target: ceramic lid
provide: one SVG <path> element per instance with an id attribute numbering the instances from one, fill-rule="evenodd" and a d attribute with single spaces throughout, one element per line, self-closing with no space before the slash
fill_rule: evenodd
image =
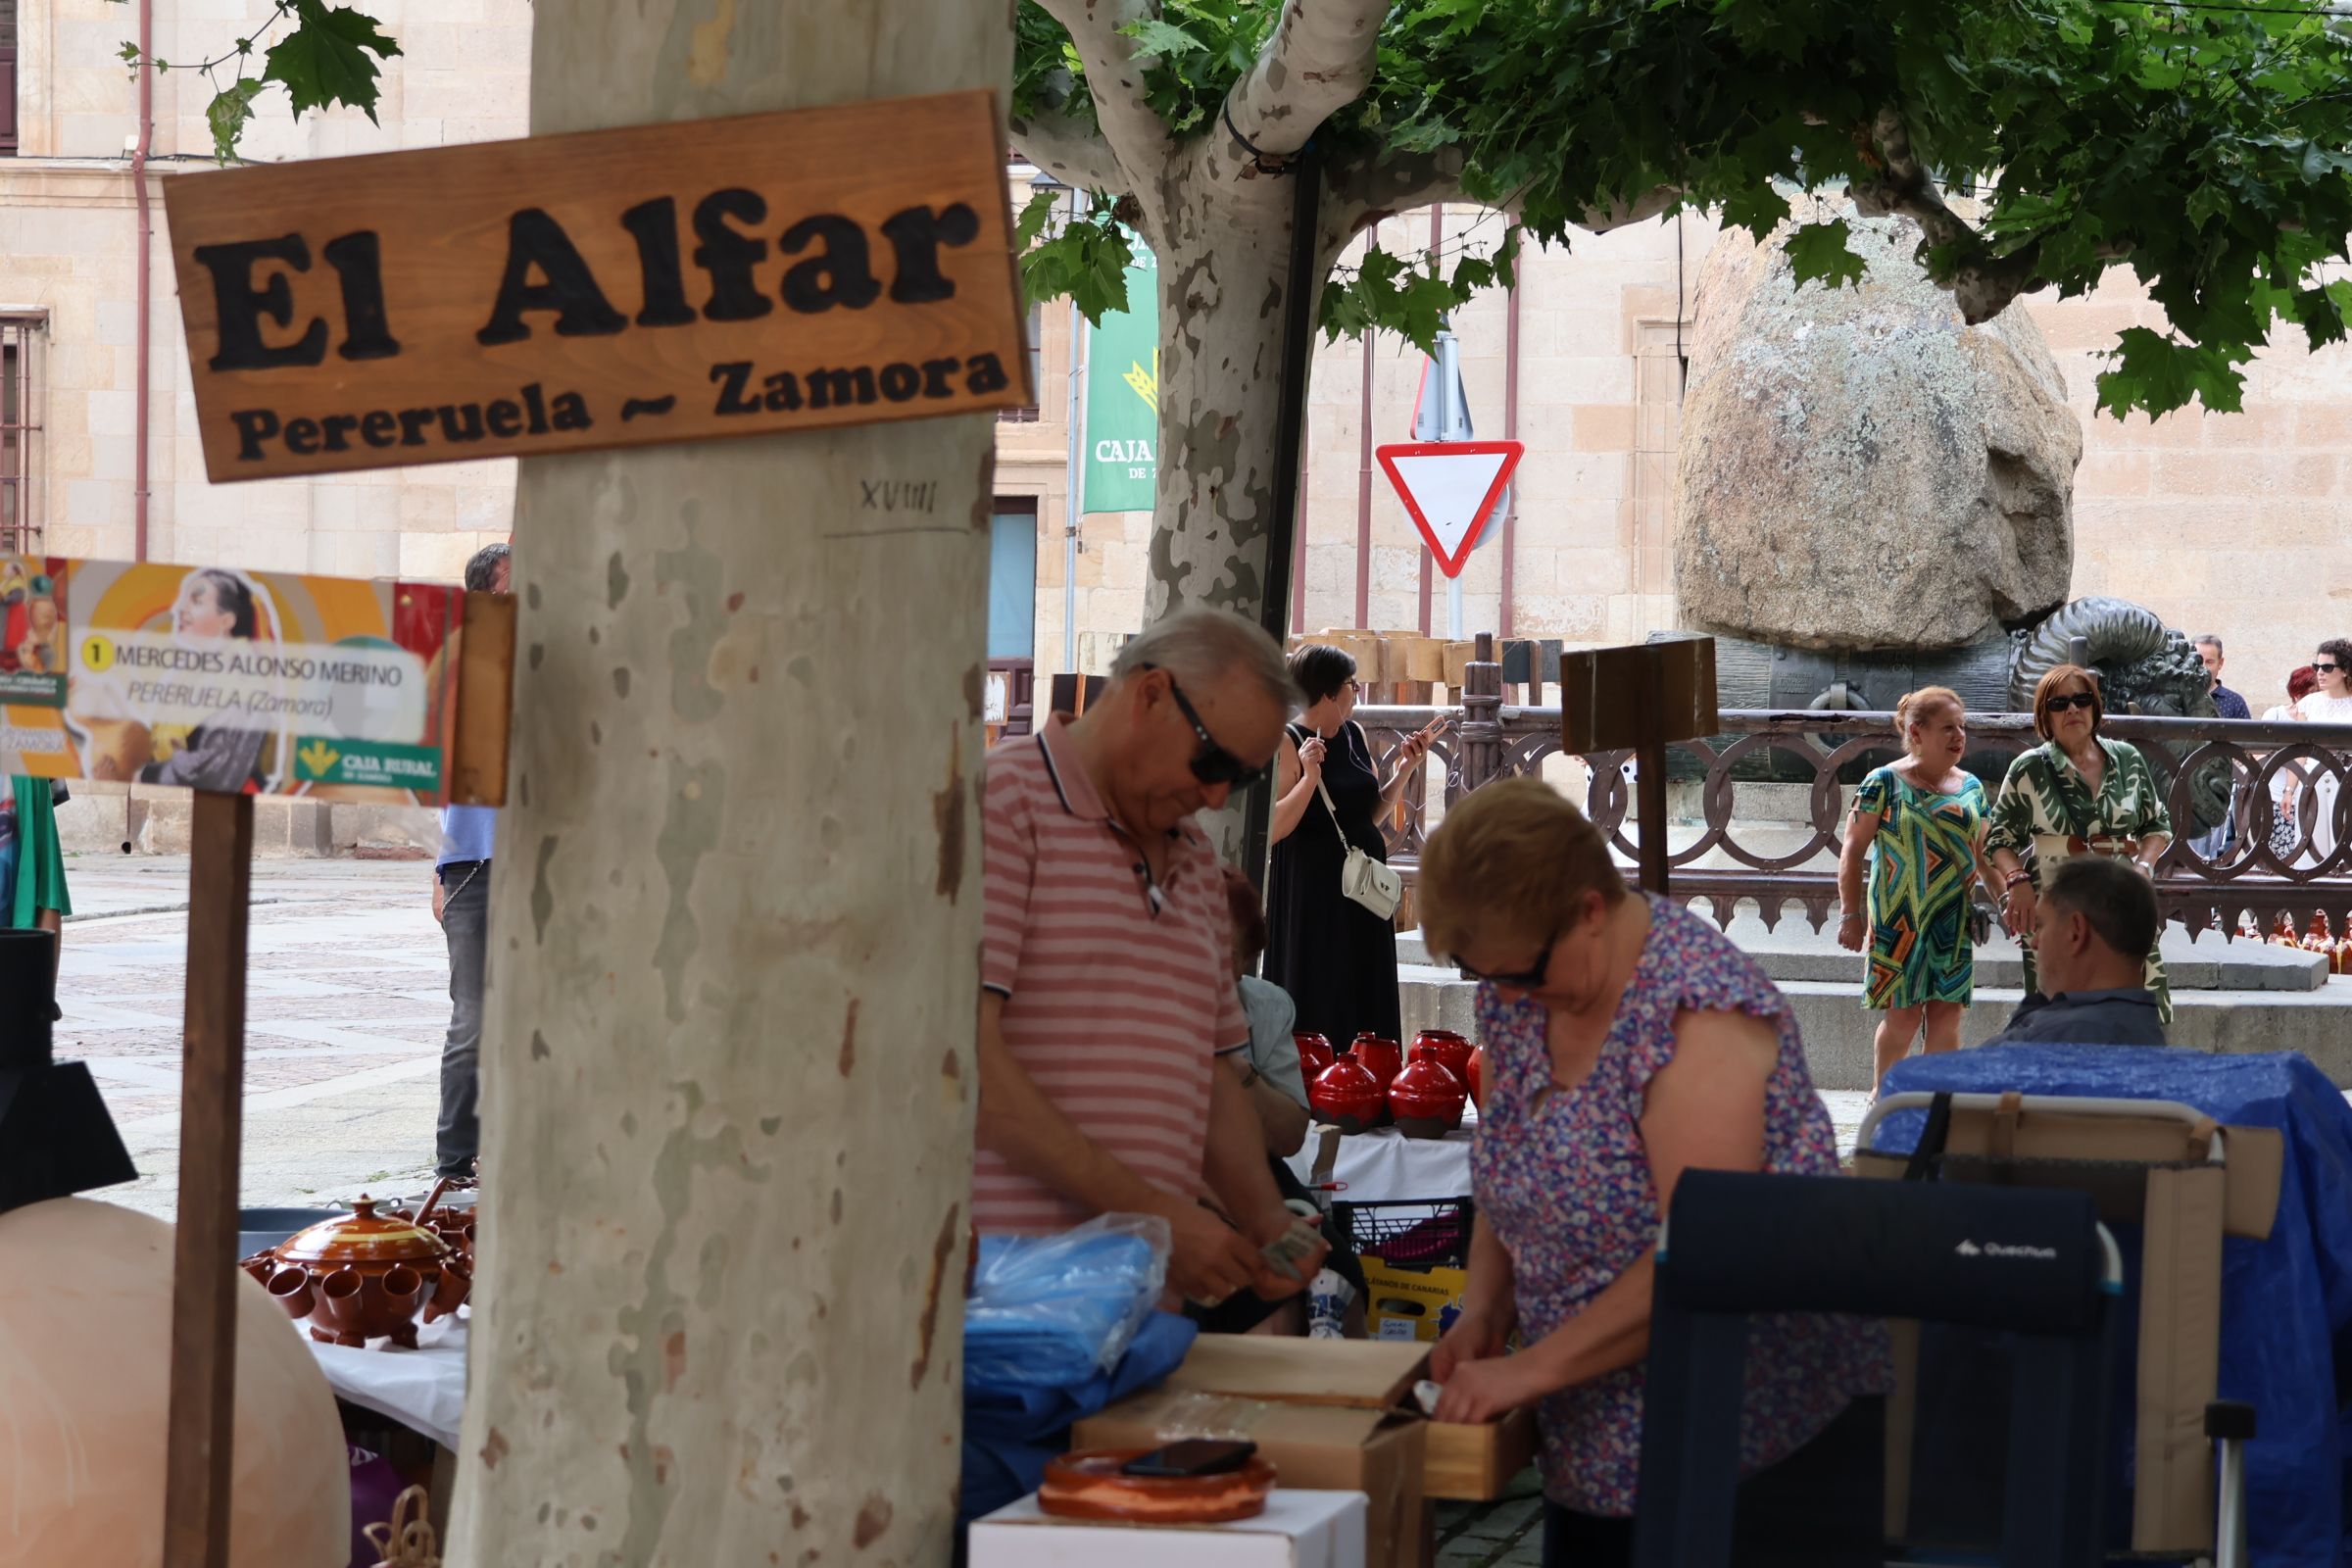
<path id="1" fill-rule="evenodd" d="M 439 1237 L 408 1220 L 377 1214 L 378 1202 L 364 1195 L 354 1204 L 354 1213 L 318 1223 L 295 1235 L 275 1250 L 280 1260 L 332 1263 L 380 1263 L 433 1261 L 450 1251 Z"/>

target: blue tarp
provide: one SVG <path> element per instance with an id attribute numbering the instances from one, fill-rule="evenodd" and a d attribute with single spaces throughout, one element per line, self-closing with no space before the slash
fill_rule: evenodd
<path id="1" fill-rule="evenodd" d="M 2259 1568 L 2346 1568 L 2347 1458 L 2352 1451 L 2345 1407 L 2352 1385 L 2352 1106 L 2309 1059 L 2295 1053 L 2226 1056 L 2156 1048 L 2019 1045 L 1984 1048 L 1906 1059 L 1889 1072 L 1881 1094 L 1940 1091 L 2168 1100 L 2191 1105 L 2222 1122 L 2278 1129 L 2287 1144 L 2276 1223 L 2268 1240 L 2225 1240 L 2220 1397 L 2254 1404 L 2260 1434 L 2247 1452 L 2252 1555 Z M 1905 1154 L 1917 1144 L 1926 1112 L 1889 1114 L 1872 1140 L 1878 1152 Z"/>

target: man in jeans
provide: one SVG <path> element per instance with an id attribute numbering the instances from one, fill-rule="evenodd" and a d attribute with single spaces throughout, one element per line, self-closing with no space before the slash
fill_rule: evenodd
<path id="1" fill-rule="evenodd" d="M 443 1051 L 435 1165 L 438 1176 L 470 1179 L 479 1150 L 478 1061 L 482 1025 L 487 944 L 487 912 L 496 808 L 447 805 L 441 811 L 442 836 L 433 894 L 434 917 L 443 925 L 449 956 L 452 1015 Z M 479 549 L 465 567 L 466 592 L 508 594 L 511 581 L 511 546 L 499 542 Z"/>

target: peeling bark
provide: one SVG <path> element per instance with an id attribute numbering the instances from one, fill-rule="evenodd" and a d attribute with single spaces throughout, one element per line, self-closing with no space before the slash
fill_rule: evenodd
<path id="1" fill-rule="evenodd" d="M 506 815 L 483 1056 L 486 1213 L 452 1564 L 643 1568 L 656 1563 L 947 1563 L 954 1503 L 961 1344 L 953 1294 L 967 1227 L 971 1109 L 958 1059 L 971 1051 L 979 924 L 976 838 L 967 825 L 981 733 L 967 692 L 906 671 L 966 668 L 980 659 L 993 420 L 972 417 L 523 462 L 515 569 L 533 660 L 517 677 L 514 802 Z M 535 134 L 1002 83 L 1010 66 L 1004 7 L 979 0 L 774 0 L 754 8 L 666 0 L 580 0 L 534 36 Z M 931 488 L 929 525 L 858 531 L 860 485 L 882 476 Z"/>

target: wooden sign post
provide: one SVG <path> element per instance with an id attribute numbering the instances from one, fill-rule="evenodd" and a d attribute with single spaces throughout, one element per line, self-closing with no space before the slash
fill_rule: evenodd
<path id="1" fill-rule="evenodd" d="M 928 416 L 1031 405 L 1000 123 L 991 92 L 969 92 L 183 175 L 165 186 L 205 462 L 213 482 L 666 442 Z M 885 474 L 872 481 L 868 507 L 928 511 Z"/>
<path id="2" fill-rule="evenodd" d="M 1578 756 L 1631 748 L 1636 755 L 1641 886 L 1657 895 L 1668 893 L 1670 849 L 1666 818 L 1667 747 L 1673 742 L 1708 736 L 1719 732 L 1713 641 L 1711 637 L 1679 634 L 1641 645 L 1562 653 L 1560 667 L 1563 750 Z"/>

